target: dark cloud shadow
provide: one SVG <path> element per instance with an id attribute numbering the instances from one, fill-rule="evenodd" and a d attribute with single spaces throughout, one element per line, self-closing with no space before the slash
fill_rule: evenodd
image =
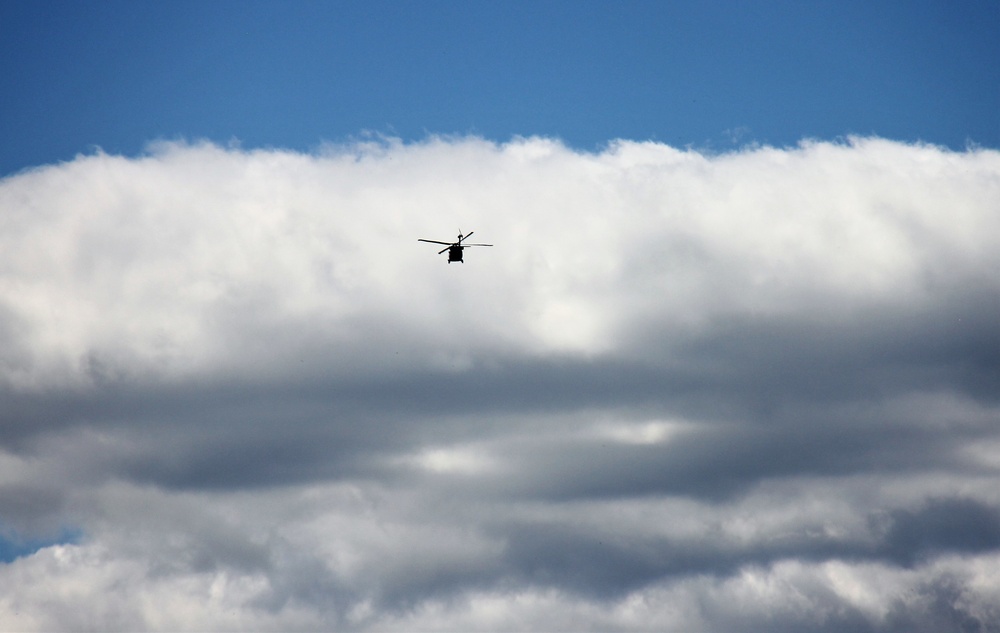
<path id="1" fill-rule="evenodd" d="M 933 498 L 917 509 L 899 509 L 890 511 L 884 518 L 888 526 L 878 553 L 898 565 L 910 567 L 938 556 L 949 554 L 974 554 L 1000 549 L 1000 509 L 973 499 L 959 498 Z"/>

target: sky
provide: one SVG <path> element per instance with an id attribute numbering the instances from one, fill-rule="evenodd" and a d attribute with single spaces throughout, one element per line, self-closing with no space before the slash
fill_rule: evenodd
<path id="1" fill-rule="evenodd" d="M 1000 631 L 1000 40 L 997 2 L 632 2 L 100 3 L 0 1 L 0 535 L 0 630 L 697 631 Z M 417 238 L 446 241 L 470 232 L 493 248 L 471 248 L 457 264 Z"/>
<path id="2" fill-rule="evenodd" d="M 835 139 L 855 135 L 924 141 L 962 151 L 969 145 L 1000 146 L 1000 48 L 996 36 L 1000 10 L 995 1 L 931 2 L 796 1 L 562 2 L 380 2 L 88 2 L 6 0 L 0 4 L 0 139 L 0 174 L 70 159 L 99 147 L 110 153 L 140 154 L 151 141 L 184 139 L 311 151 L 324 142 L 345 142 L 370 132 L 418 142 L 431 134 L 475 135 L 499 141 L 534 135 L 558 138 L 572 147 L 595 152 L 614 139 L 653 140 L 674 146 L 724 150 L 754 142 L 791 147 L 804 138 Z"/>

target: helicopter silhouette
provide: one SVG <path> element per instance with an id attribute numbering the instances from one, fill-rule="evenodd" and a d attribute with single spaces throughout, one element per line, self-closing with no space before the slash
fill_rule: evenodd
<path id="1" fill-rule="evenodd" d="M 460 231 L 457 242 L 447 242 L 418 238 L 418 241 L 445 245 L 447 247 L 438 252 L 439 255 L 448 250 L 448 263 L 456 261 L 464 264 L 463 255 L 463 249 L 467 247 L 476 246 L 491 247 L 493 244 L 471 244 L 462 242 L 475 232 L 471 231 L 464 236 Z"/>

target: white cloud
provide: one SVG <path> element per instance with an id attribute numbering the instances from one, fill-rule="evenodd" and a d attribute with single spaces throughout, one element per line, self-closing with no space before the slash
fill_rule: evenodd
<path id="1" fill-rule="evenodd" d="M 392 140 L 326 147 L 317 155 L 162 142 L 137 159 L 98 153 L 0 180 L 0 534 L 38 544 L 39 551 L 0 566 L 0 629 L 502 629 L 747 630 L 947 627 L 960 619 L 990 630 L 1000 585 L 990 570 L 1000 544 L 996 457 L 1000 404 L 1000 152 L 957 152 L 872 138 L 707 155 L 654 143 L 616 142 L 600 153 L 579 153 L 549 139 L 434 138 L 411 145 Z M 450 264 L 417 238 L 449 240 L 461 230 L 495 247 L 469 250 L 464 264 Z M 69 531 L 80 539 L 43 547 Z"/>

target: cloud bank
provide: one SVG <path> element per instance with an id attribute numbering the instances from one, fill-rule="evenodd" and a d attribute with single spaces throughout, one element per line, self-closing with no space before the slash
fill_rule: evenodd
<path id="1" fill-rule="evenodd" d="M 1000 631 L 1000 151 L 958 152 L 867 137 L 711 155 L 654 143 L 618 141 L 599 153 L 580 153 L 541 137 L 500 144 L 460 136 L 406 145 L 391 139 L 328 147 L 313 154 L 164 142 L 133 158 L 97 153 L 0 180 L 0 535 L 9 553 L 0 564 L 0 629 L 696 630 Z M 450 264 L 417 238 L 448 240 L 462 230 L 496 247 L 467 251 L 465 264 Z"/>

